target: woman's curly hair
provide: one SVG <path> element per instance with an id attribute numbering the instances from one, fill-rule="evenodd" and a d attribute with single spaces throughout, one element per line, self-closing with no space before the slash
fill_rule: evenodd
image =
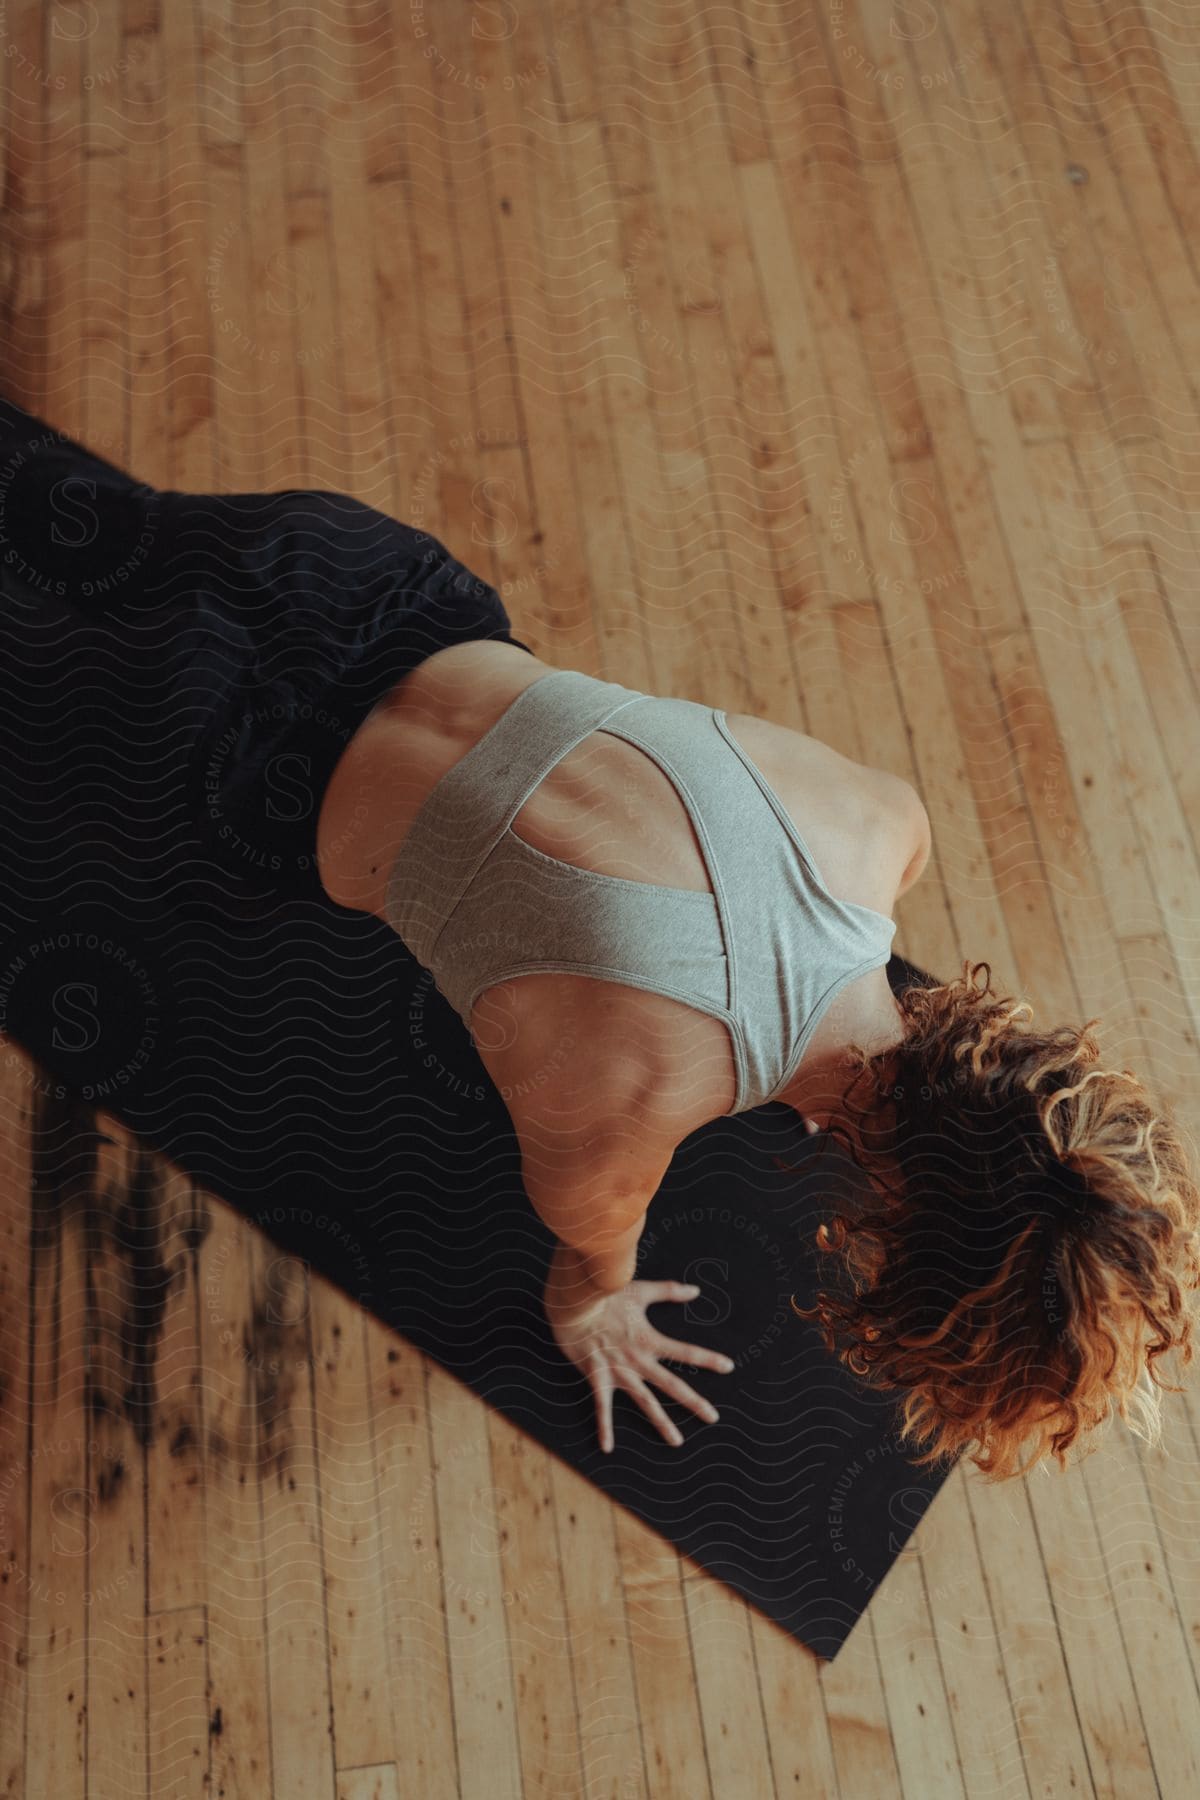
<path id="1" fill-rule="evenodd" d="M 874 1387 L 905 1390 L 899 1440 L 930 1445 L 914 1464 L 925 1468 L 977 1444 L 973 1463 L 991 1483 L 1023 1474 L 1052 1454 L 1064 1472 L 1068 1446 L 1114 1411 L 1148 1444 L 1162 1441 L 1161 1390 L 1184 1391 L 1159 1380 L 1153 1364 L 1173 1347 L 1189 1365 L 1196 1311 L 1188 1293 L 1200 1286 L 1200 1192 L 1191 1161 L 1192 1144 L 1130 1071 L 1103 1066 L 1091 1027 L 1036 1030 L 1031 1005 L 992 992 L 990 964 L 964 962 L 962 976 L 942 985 L 909 984 L 896 994 L 906 1033 L 902 1044 L 871 1056 L 855 1043 L 847 1054 L 853 1073 L 841 1101 L 859 1142 L 835 1120 L 827 1134 L 843 1142 L 879 1201 L 849 1216 L 838 1211 L 815 1234 L 820 1251 L 846 1251 L 844 1268 L 868 1281 L 849 1297 L 820 1291 L 815 1307 L 792 1310 L 818 1321 L 826 1348 Z M 1032 1438 L 1032 1454 L 1019 1466 L 1019 1451 Z"/>

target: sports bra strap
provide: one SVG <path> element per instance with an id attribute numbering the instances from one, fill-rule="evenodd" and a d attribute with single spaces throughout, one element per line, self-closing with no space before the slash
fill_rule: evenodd
<path id="1" fill-rule="evenodd" d="M 405 939 L 418 961 L 429 967 L 439 934 L 476 874 L 538 784 L 573 747 L 623 709 L 650 696 L 573 670 L 556 670 L 528 685 L 475 745 L 436 782 L 425 799 L 402 846 L 387 883 L 386 906 L 389 916 L 405 918 Z M 564 719 L 563 699 L 569 700 L 570 720 Z"/>

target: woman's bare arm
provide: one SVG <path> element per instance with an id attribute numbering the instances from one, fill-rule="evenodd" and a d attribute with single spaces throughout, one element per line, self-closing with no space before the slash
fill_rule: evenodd
<path id="1" fill-rule="evenodd" d="M 897 890 L 898 899 L 921 877 L 931 854 L 931 828 L 928 813 L 916 790 L 908 782 L 901 782 L 901 803 L 911 823 L 913 850 Z"/>
<path id="2" fill-rule="evenodd" d="M 550 1151 L 522 1146 L 522 1172 L 526 1192 L 535 1211 L 560 1241 L 573 1249 L 581 1259 L 589 1285 L 598 1293 L 618 1291 L 633 1278 L 637 1249 L 646 1213 L 677 1147 L 636 1137 L 632 1126 L 591 1132 L 583 1143 Z"/>
<path id="3" fill-rule="evenodd" d="M 668 1280 L 635 1279 L 636 1247 L 648 1209 L 676 1146 L 660 1143 L 654 1151 L 626 1125 L 624 1129 L 588 1141 L 549 1172 L 544 1156 L 526 1159 L 526 1187 L 535 1209 L 561 1240 L 551 1261 L 545 1296 L 547 1317 L 558 1348 L 592 1386 L 601 1449 L 613 1448 L 613 1401 L 616 1390 L 625 1390 L 666 1439 L 677 1446 L 684 1438 L 650 1387 L 652 1383 L 701 1418 L 712 1421 L 719 1416 L 711 1403 L 664 1363 L 677 1362 L 728 1374 L 734 1361 L 715 1349 L 662 1335 L 646 1316 L 649 1305 L 687 1301 L 699 1292 L 698 1287 Z"/>

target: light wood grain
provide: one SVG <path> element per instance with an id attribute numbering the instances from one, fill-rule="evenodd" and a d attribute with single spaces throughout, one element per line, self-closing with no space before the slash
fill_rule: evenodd
<path id="1" fill-rule="evenodd" d="M 1200 911 L 1200 305 L 1200 31 L 1187 7 L 768 0 L 520 0 L 338 0 L 278 7 L 221 0 L 55 9 L 13 0 L 3 16 L 0 277 L 5 391 L 157 486 L 238 491 L 308 485 L 349 492 L 435 534 L 502 591 L 517 634 L 553 663 L 789 723 L 917 785 L 934 829 L 928 872 L 898 905 L 899 951 L 944 976 L 980 958 L 1046 1022 L 1101 1018 L 1106 1048 L 1199 1132 Z M 1193 1387 L 1166 1400 L 1166 1444 L 1151 1452 L 1121 1428 L 1069 1477 L 986 1488 L 958 1468 L 832 1666 L 819 1661 L 371 1317 L 103 1115 L 73 1106 L 17 1046 L 0 1044 L 0 1792 L 388 1800 L 532 1795 L 600 1800 L 1192 1794 L 1200 1735 L 1199 1405 Z"/>

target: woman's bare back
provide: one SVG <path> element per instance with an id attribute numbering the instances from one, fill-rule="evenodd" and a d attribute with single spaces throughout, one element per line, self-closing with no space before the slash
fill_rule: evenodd
<path id="1" fill-rule="evenodd" d="M 721 1022 L 679 1001 L 594 977 L 537 971 L 483 989 L 472 1011 L 471 1030 L 480 1058 L 508 1104 L 515 1127 L 578 1135 L 616 1118 L 678 1142 L 702 1124 L 732 1110 L 736 1080 L 728 1032 Z M 513 645 L 483 640 L 447 647 L 428 658 L 383 697 L 350 742 L 325 792 L 316 834 L 322 881 L 336 903 L 382 917 L 387 878 L 420 807 L 433 786 L 490 728 L 523 689 L 553 671 L 551 665 Z M 513 832 L 543 853 L 601 873 L 708 893 L 710 884 L 691 820 L 668 778 L 643 751 L 601 728 L 568 751 L 513 818 Z M 887 773 L 854 762 L 815 738 L 751 715 L 728 713 L 728 729 L 780 797 L 832 895 L 891 915 L 902 876 L 913 853 L 911 814 L 895 804 L 906 785 Z M 819 1047 L 820 1027 L 808 1049 Z"/>

